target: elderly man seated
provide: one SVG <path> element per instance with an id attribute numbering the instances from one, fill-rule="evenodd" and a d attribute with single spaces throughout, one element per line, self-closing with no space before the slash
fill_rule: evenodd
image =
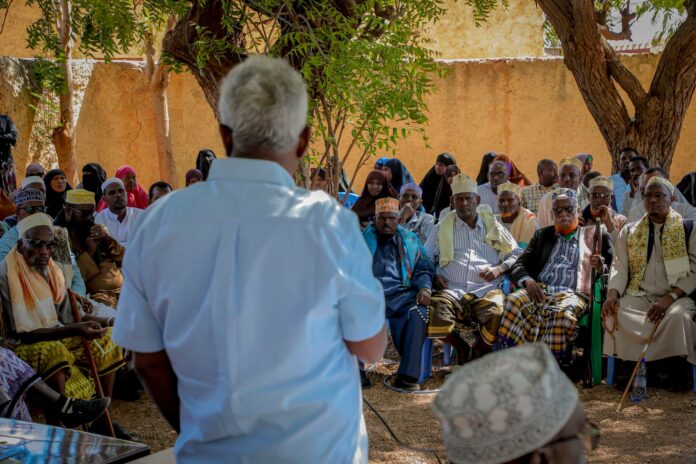
<path id="1" fill-rule="evenodd" d="M 559 187 L 569 189 L 576 192 L 577 203 L 582 211 L 589 203 L 588 193 L 586 189 L 582 184 L 582 163 L 577 157 L 569 157 L 561 160 L 559 164 Z M 537 219 L 541 227 L 548 227 L 554 224 L 552 192 L 544 194 L 539 204 L 539 209 L 537 215 Z"/>
<path id="2" fill-rule="evenodd" d="M 77 366 L 86 367 L 87 360 L 83 340 L 90 340 L 92 354 L 106 396 L 112 396 L 115 373 L 124 363 L 121 350 L 111 341 L 111 329 L 112 321 L 85 315 L 84 322 L 76 323 L 70 306 L 65 279 L 61 270 L 50 256 L 56 245 L 51 217 L 44 213 L 37 213 L 22 220 L 18 225 L 20 238 L 16 246 L 0 264 L 0 295 L 2 306 L 4 326 L 18 356 L 28 364 L 59 394 L 81 399 L 90 399 L 94 394 L 94 384 Z"/>
<path id="3" fill-rule="evenodd" d="M 95 301 L 102 303 L 112 308 L 116 308 L 123 283 L 123 276 L 120 268 L 126 250 L 109 233 L 105 225 L 94 224 L 95 200 L 95 193 L 82 189 L 74 189 L 67 193 L 64 211 L 56 218 L 56 223 L 66 228 L 69 234 L 71 245 L 77 258 L 77 263 L 88 292 Z"/>
<path id="4" fill-rule="evenodd" d="M 85 295 L 86 287 L 67 238 L 67 231 L 57 226 L 53 228 L 56 235 L 56 246 L 53 252 L 53 261 L 60 267 L 71 290 L 80 295 Z M 17 219 L 22 220 L 34 214 L 45 212 L 45 194 L 43 190 L 33 189 L 31 185 L 15 194 L 15 201 L 17 205 Z M 12 227 L 0 240 L 0 260 L 3 260 L 16 245 L 19 238 L 19 233 L 17 227 Z"/>
<path id="5" fill-rule="evenodd" d="M 686 220 L 696 221 L 696 208 L 689 204 L 678 189 L 675 189 L 675 200 L 670 207 Z M 646 185 L 652 177 L 660 177 L 669 180 L 668 174 L 662 167 L 654 167 L 647 170 L 641 178 L 640 187 L 641 198 Z M 639 221 L 643 218 L 647 211 L 644 201 L 641 201 L 631 209 L 628 216 L 628 221 L 631 223 Z"/>
<path id="6" fill-rule="evenodd" d="M 94 223 L 98 225 L 104 225 L 108 230 L 108 234 L 116 240 L 121 246 L 126 247 L 134 226 L 139 216 L 144 213 L 142 209 L 127 207 L 127 195 L 123 181 L 118 178 L 112 178 L 105 181 L 102 186 L 103 198 L 107 205 L 107 208 L 99 212 L 94 219 Z"/>
<path id="7" fill-rule="evenodd" d="M 628 219 L 611 208 L 613 196 L 613 182 L 609 177 L 599 176 L 591 180 L 589 186 L 590 204 L 582 212 L 582 217 L 583 225 L 588 227 L 596 223 L 596 221 L 601 221 L 602 229 L 610 234 L 612 240 L 616 240 L 620 231 L 627 223 Z"/>
<path id="8" fill-rule="evenodd" d="M 578 227 L 579 221 L 576 190 L 558 189 L 553 194 L 553 205 L 554 225 L 537 230 L 528 247 L 512 268 L 512 280 L 520 290 L 508 295 L 498 337 L 502 343 L 509 346 L 538 341 L 547 344 L 558 359 L 567 359 L 572 343 L 577 337 L 577 321 L 586 310 L 591 289 L 591 267 L 602 274 L 605 266 L 611 264 L 613 251 L 609 234 L 603 233 L 601 256 L 593 255 L 594 228 Z"/>
<path id="9" fill-rule="evenodd" d="M 535 232 L 539 227 L 536 219 L 536 215 L 527 209 L 521 206 L 521 189 L 518 185 L 508 182 L 498 185 L 498 202 L 500 213 L 496 218 L 512 235 L 517 242 L 520 248 L 526 248 Z"/>
<path id="10" fill-rule="evenodd" d="M 432 284 L 434 273 L 421 242 L 417 235 L 398 225 L 399 219 L 399 201 L 391 198 L 385 198 L 376 201 L 376 215 L 375 224 L 369 226 L 364 232 L 364 237 L 373 256 L 373 271 L 376 278 L 380 280 L 384 289 L 386 304 L 386 316 L 389 321 L 391 336 L 401 359 L 393 387 L 410 391 L 419 390 L 418 380 L 421 369 L 421 354 L 423 342 L 426 337 L 426 329 Z"/>
<path id="11" fill-rule="evenodd" d="M 428 237 L 434 226 L 435 221 L 433 216 L 418 209 L 422 206 L 422 190 L 416 183 L 407 183 L 402 186 L 400 194 L 400 213 L 399 222 L 401 226 L 417 235 L 423 244 L 426 242 Z"/>
<path id="12" fill-rule="evenodd" d="M 620 360 L 637 361 L 654 325 L 659 324 L 653 340 L 644 356 L 646 361 L 665 360 L 657 371 L 658 385 L 678 389 L 685 387 L 687 383 L 683 370 L 678 368 L 685 358 L 690 364 L 696 364 L 696 304 L 693 298 L 696 287 L 696 234 L 693 221 L 686 221 L 670 207 L 674 201 L 674 186 L 667 180 L 661 177 L 653 177 L 647 183 L 643 196 L 647 213 L 639 222 L 630 224 L 621 231 L 616 242 L 616 258 L 612 264 L 607 295 L 602 311 L 605 321 L 604 354 L 617 356 Z"/>
<path id="13" fill-rule="evenodd" d="M 506 163 L 502 161 L 496 161 L 490 164 L 488 172 L 488 178 L 489 182 L 483 184 L 477 187 L 477 192 L 481 199 L 481 204 L 488 205 L 495 214 L 499 213 L 497 196 L 499 191 L 498 190 L 499 185 L 508 182 L 509 177 Z"/>
<path id="14" fill-rule="evenodd" d="M 466 361 L 470 348 L 474 348 L 474 355 L 481 355 L 488 351 L 496 339 L 503 309 L 504 295 L 501 289 L 503 278 L 522 251 L 508 231 L 500 225 L 487 207 L 479 208 L 480 198 L 477 192 L 476 181 L 460 174 L 455 177 L 452 184 L 454 209 L 432 231 L 425 246 L 430 259 L 437 267 L 435 286 L 438 291 L 433 294 L 429 311 L 428 336 L 432 338 L 446 338 L 457 350 L 459 363 Z"/>

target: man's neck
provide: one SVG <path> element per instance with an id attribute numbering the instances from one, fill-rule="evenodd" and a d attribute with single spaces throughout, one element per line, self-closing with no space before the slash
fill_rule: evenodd
<path id="1" fill-rule="evenodd" d="M 541 182 L 539 182 L 539 185 L 546 189 L 553 187 L 554 183 L 553 182 L 547 185 Z"/>
<path id="2" fill-rule="evenodd" d="M 477 222 L 478 218 L 478 215 L 474 215 L 473 217 L 465 218 L 459 217 L 459 219 L 469 226 L 470 229 L 475 229 L 476 227 Z"/>
<path id="3" fill-rule="evenodd" d="M 116 215 L 119 222 L 123 222 L 125 218 L 127 210 L 127 207 L 122 209 L 117 210 L 109 209 L 112 214 Z"/>
<path id="4" fill-rule="evenodd" d="M 516 212 L 509 216 L 502 216 L 502 222 L 509 224 L 513 223 L 518 216 L 519 215 L 519 211 Z"/>
<path id="5" fill-rule="evenodd" d="M 629 183 L 631 179 L 631 177 L 630 172 L 620 172 L 621 176 L 626 183 Z"/>

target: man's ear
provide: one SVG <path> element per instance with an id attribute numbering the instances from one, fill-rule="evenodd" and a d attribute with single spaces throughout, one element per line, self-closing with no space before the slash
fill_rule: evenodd
<path id="1" fill-rule="evenodd" d="M 545 453 L 542 448 L 542 450 L 537 450 L 533 452 L 532 452 L 531 456 L 529 460 L 529 464 L 546 464 L 549 462 L 548 458 Z"/>
<path id="2" fill-rule="evenodd" d="M 228 158 L 231 155 L 233 147 L 233 137 L 232 130 L 228 127 L 220 123 L 219 129 L 223 143 L 225 147 Z"/>
<path id="3" fill-rule="evenodd" d="M 299 138 L 296 150 L 296 156 L 298 159 L 302 158 L 305 154 L 308 148 L 308 146 L 311 140 L 311 129 L 309 126 L 305 126 L 299 137 Z"/>

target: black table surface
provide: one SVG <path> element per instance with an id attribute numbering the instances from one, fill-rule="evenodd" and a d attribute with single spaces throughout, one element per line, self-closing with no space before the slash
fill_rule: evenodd
<path id="1" fill-rule="evenodd" d="M 61 428 L 47 425 L 0 418 L 0 464 L 78 464 L 125 463 L 149 454 L 149 447 L 143 444 L 70 429 Z"/>

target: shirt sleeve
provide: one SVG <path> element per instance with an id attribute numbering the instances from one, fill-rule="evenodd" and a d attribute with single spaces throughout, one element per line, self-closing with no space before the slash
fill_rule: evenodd
<path id="1" fill-rule="evenodd" d="M 694 227 L 688 240 L 688 250 L 687 250 L 690 262 L 690 271 L 688 274 L 677 281 L 675 287 L 679 288 L 688 295 L 692 293 L 696 288 L 696 227 Z"/>
<path id="2" fill-rule="evenodd" d="M 420 238 L 425 245 L 430 234 L 435 226 L 434 217 L 430 215 L 426 215 L 423 220 L 420 232 Z"/>
<path id="3" fill-rule="evenodd" d="M 74 254 L 71 251 L 70 256 L 71 261 L 71 265 L 73 272 L 73 276 L 70 288 L 76 293 L 82 296 L 86 296 L 86 286 L 81 274 L 80 269 L 78 265 Z"/>
<path id="4" fill-rule="evenodd" d="M 136 352 L 149 353 L 157 352 L 164 349 L 162 329 L 155 318 L 150 305 L 147 300 L 142 279 L 142 273 L 143 265 L 140 261 L 144 255 L 143 246 L 144 234 L 137 234 L 129 246 L 129 251 L 126 255 L 122 272 L 124 276 L 124 280 L 118 306 L 117 314 L 113 330 L 113 340 L 119 345 L 125 348 Z"/>
<path id="5" fill-rule="evenodd" d="M 18 239 L 18 235 L 16 227 L 9 231 L 4 234 L 0 240 L 0 261 L 4 260 L 7 256 L 11 250 L 16 244 Z"/>
<path id="6" fill-rule="evenodd" d="M 438 262 L 439 255 L 438 236 L 439 229 L 441 222 L 433 227 L 424 246 L 429 259 L 433 265 Z"/>
<path id="7" fill-rule="evenodd" d="M 339 283 L 339 297 L 337 306 L 344 340 L 356 342 L 366 340 L 378 334 L 385 325 L 385 304 L 384 291 L 381 284 L 374 276 L 372 268 L 373 264 L 373 258 L 361 233 L 357 217 L 352 213 L 343 215 L 342 224 L 340 236 L 335 228 L 327 229 L 331 235 L 327 244 L 332 247 L 340 247 L 338 252 L 337 269 Z M 128 256 L 133 256 L 129 251 Z"/>
<path id="8" fill-rule="evenodd" d="M 618 291 L 621 296 L 627 288 L 629 274 L 628 261 L 627 239 L 629 227 L 624 227 L 620 232 L 617 239 L 614 244 L 614 255 L 612 261 L 608 285 L 608 289 L 613 289 Z"/>
<path id="9" fill-rule="evenodd" d="M 538 221 L 541 227 L 547 227 L 553 225 L 553 218 L 551 208 L 551 195 L 547 194 L 540 200 L 537 216 Z"/>

